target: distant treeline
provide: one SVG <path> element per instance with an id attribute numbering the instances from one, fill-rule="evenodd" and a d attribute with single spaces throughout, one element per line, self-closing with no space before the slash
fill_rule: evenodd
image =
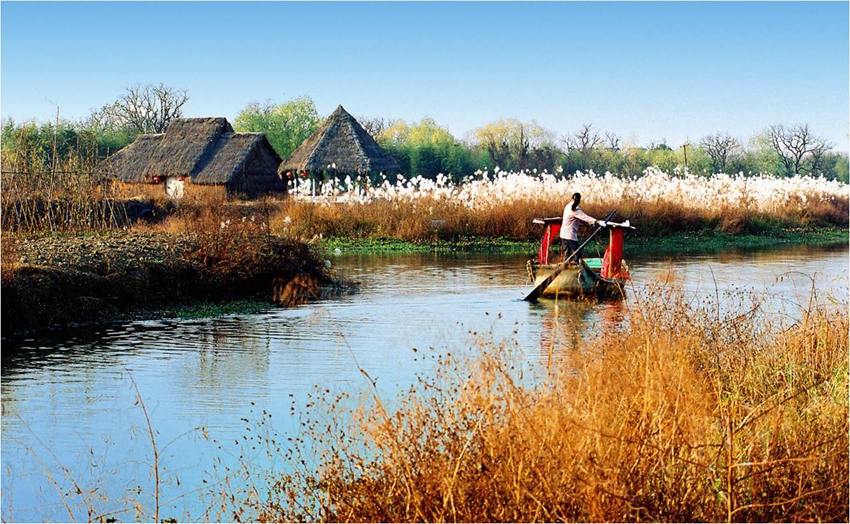
<path id="1" fill-rule="evenodd" d="M 568 175 L 580 171 L 610 172 L 622 176 L 638 176 L 648 167 L 653 166 L 670 173 L 685 170 L 698 174 L 728 173 L 771 174 L 776 176 L 819 175 L 831 180 L 850 181 L 847 153 L 834 151 L 834 145 L 812 133 L 806 124 L 770 126 L 744 143 L 724 132 L 707 135 L 696 142 L 671 146 L 661 141 L 641 146 L 626 143 L 617 133 L 599 131 L 591 124 L 584 124 L 575 132 L 562 136 L 535 123 L 503 119 L 473 130 L 460 140 L 430 117 L 409 124 L 403 120 L 359 116 L 358 120 L 398 162 L 404 175 L 434 178 L 441 172 L 456 181 L 479 170 L 544 171 Z M 2 123 L 2 170 L 8 172 L 90 171 L 96 163 L 129 144 L 141 133 L 163 132 L 170 120 L 181 116 L 181 108 L 189 98 L 186 91 L 152 85 L 128 87 L 126 94 L 79 122 L 60 120 L 51 123 L 17 122 L 8 118 Z M 233 124 L 236 131 L 263 132 L 283 159 L 322 125 L 322 121 L 311 98 L 303 96 L 281 103 L 252 103 L 240 112 Z"/>

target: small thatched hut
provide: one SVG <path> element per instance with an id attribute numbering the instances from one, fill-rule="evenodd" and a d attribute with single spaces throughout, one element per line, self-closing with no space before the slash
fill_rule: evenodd
<path id="1" fill-rule="evenodd" d="M 204 191 L 224 192 L 229 195 L 245 195 L 253 197 L 269 193 L 286 191 L 286 182 L 276 173 L 281 160 L 263 133 L 236 133 L 226 119 L 220 118 L 184 118 L 172 120 L 165 133 L 141 135 L 131 144 L 107 159 L 98 167 L 98 171 L 131 191 L 137 191 L 140 183 L 159 188 L 171 197 L 178 198 L 193 190 L 192 186 L 207 186 Z"/>
<path id="2" fill-rule="evenodd" d="M 341 175 L 366 175 L 399 170 L 399 165 L 349 113 L 340 105 L 328 118 L 322 127 L 300 145 L 277 169 L 282 178 L 286 178 L 286 174 L 310 173 L 314 174 L 331 170 L 332 176 Z"/>

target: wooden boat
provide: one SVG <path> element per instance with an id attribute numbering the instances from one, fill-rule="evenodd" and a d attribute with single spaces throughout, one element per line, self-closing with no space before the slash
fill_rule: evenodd
<path id="1" fill-rule="evenodd" d="M 610 222 L 606 228 L 609 232 L 609 243 L 602 258 L 591 258 L 581 259 L 576 263 L 570 262 L 562 268 L 563 255 L 551 257 L 550 250 L 552 244 L 560 245 L 559 234 L 562 220 L 561 217 L 534 219 L 534 224 L 544 224 L 544 232 L 537 258 L 528 260 L 527 269 L 530 279 L 537 289 L 554 272 L 561 270 L 538 295 L 543 297 L 574 298 L 590 297 L 603 298 L 619 298 L 624 296 L 624 286 L 629 279 L 628 266 L 623 259 L 623 232 L 627 229 L 634 229 L 627 221 L 621 224 Z"/>

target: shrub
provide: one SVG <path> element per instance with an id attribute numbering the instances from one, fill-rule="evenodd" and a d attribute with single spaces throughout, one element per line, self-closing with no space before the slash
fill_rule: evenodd
<path id="1" fill-rule="evenodd" d="M 719 305 L 700 310 L 691 306 L 680 293 L 658 288 L 631 305 L 629 321 L 590 338 L 567 337 L 574 344 L 557 349 L 547 380 L 531 386 L 505 343 L 482 343 L 480 356 L 470 360 L 441 356 L 437 374 L 401 397 L 391 411 L 377 395 L 352 413 L 335 398 L 323 397 L 323 410 L 313 412 L 303 424 L 310 432 L 290 452 L 295 471 L 279 478 L 260 510 L 260 520 L 476 522 L 579 521 L 760 521 L 845 520 L 848 495 L 848 311 L 812 306 L 791 329 L 775 324 L 756 298 L 740 297 L 733 313 L 724 314 Z"/>

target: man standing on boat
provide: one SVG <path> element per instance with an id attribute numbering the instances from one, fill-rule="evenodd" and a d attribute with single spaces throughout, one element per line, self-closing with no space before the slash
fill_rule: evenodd
<path id="1" fill-rule="evenodd" d="M 607 225 L 604 221 L 596 219 L 588 215 L 579 207 L 581 196 L 578 192 L 572 195 L 572 201 L 565 206 L 562 224 L 560 231 L 562 254 L 564 261 L 569 256 L 575 253 L 572 261 L 576 263 L 581 257 L 581 253 L 579 249 L 578 232 L 580 222 L 585 222 L 589 224 L 597 224 L 601 226 Z M 566 245 L 567 250 L 563 249 Z"/>

